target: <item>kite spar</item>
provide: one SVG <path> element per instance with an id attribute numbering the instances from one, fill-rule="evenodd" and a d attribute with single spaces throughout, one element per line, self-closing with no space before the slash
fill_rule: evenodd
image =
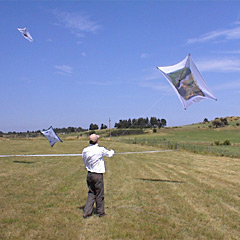
<path id="1" fill-rule="evenodd" d="M 17 29 L 22 35 L 22 36 L 31 42 L 33 42 L 33 39 L 29 32 L 27 28 L 26 27 L 24 28 L 17 28 Z"/>
<path id="2" fill-rule="evenodd" d="M 41 132 L 48 140 L 52 148 L 55 143 L 60 141 L 61 143 L 62 141 L 57 135 L 52 127 L 52 126 L 46 130 L 42 130 Z"/>
<path id="3" fill-rule="evenodd" d="M 200 101 L 208 98 L 210 99 L 217 100 L 216 98 L 208 87 L 204 79 L 191 58 L 190 53 L 185 59 L 180 62 L 172 66 L 156 67 L 161 71 L 163 75 L 168 81 L 175 91 L 179 98 L 185 110 L 193 103 L 196 103 Z"/>

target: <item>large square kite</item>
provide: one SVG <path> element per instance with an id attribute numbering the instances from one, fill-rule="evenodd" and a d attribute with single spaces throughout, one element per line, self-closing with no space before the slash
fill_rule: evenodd
<path id="1" fill-rule="evenodd" d="M 162 67 L 157 67 L 168 81 L 173 88 L 177 94 L 184 108 L 185 109 L 193 103 L 195 103 L 207 98 L 217 100 L 216 98 L 208 87 L 201 74 L 192 60 L 190 54 L 186 58 L 175 65 Z"/>

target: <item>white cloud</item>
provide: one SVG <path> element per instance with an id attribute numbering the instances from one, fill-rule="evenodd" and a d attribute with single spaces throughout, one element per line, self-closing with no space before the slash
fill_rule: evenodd
<path id="1" fill-rule="evenodd" d="M 73 70 L 72 67 L 71 67 L 67 65 L 56 65 L 55 68 L 60 71 L 58 71 L 59 74 L 63 74 L 72 75 L 73 74 Z"/>
<path id="2" fill-rule="evenodd" d="M 88 82 L 88 84 L 92 85 L 101 86 L 108 86 L 113 85 L 113 83 L 109 81 L 103 82 L 105 81 L 101 82 L 98 82 L 94 81 L 90 82 L 92 81 Z"/>
<path id="3" fill-rule="evenodd" d="M 218 30 L 209 32 L 200 36 L 200 37 L 189 39 L 187 41 L 188 44 L 200 42 L 206 42 L 211 40 L 215 40 L 220 38 L 224 40 L 229 40 L 240 39 L 240 27 L 234 27 L 236 28 L 222 30 Z"/>
<path id="4" fill-rule="evenodd" d="M 196 63 L 197 67 L 202 71 L 209 71 L 226 72 L 233 71 L 237 72 L 240 71 L 240 59 L 209 59 L 207 60 L 203 60 Z"/>
<path id="5" fill-rule="evenodd" d="M 228 82 L 221 84 L 220 84 L 214 87 L 215 90 L 225 90 L 223 91 L 230 90 L 240 90 L 240 80 L 236 81 Z"/>
<path id="6" fill-rule="evenodd" d="M 145 53 L 142 53 L 140 57 L 141 59 L 145 59 L 145 58 L 149 57 L 149 54 Z"/>
<path id="7" fill-rule="evenodd" d="M 89 16 L 82 14 L 77 13 L 65 12 L 57 10 L 54 10 L 53 12 L 54 16 L 58 19 L 58 25 L 62 25 L 63 23 L 63 26 L 71 31 L 71 33 L 72 33 L 79 37 L 83 37 L 84 35 L 84 33 L 95 33 L 100 29 L 100 25 L 99 25 L 95 22 L 91 20 Z"/>
<path id="8" fill-rule="evenodd" d="M 163 92 L 167 94 L 172 94 L 172 90 L 171 87 L 162 75 L 160 71 L 158 69 L 154 70 L 150 69 L 152 70 L 143 70 L 149 72 L 143 77 L 143 81 L 142 81 L 139 83 L 141 87 L 151 88 L 151 89 Z"/>
<path id="9" fill-rule="evenodd" d="M 145 81 L 149 81 L 153 80 L 160 79 L 162 76 L 161 72 L 156 68 L 155 69 L 145 70 L 143 71 L 148 73 L 143 77 L 144 82 Z"/>
<path id="10" fill-rule="evenodd" d="M 172 94 L 172 90 L 170 85 L 165 84 L 164 85 L 161 81 L 160 79 L 159 82 L 157 82 L 145 81 L 140 83 L 140 86 L 143 87 L 151 88 L 151 89 L 167 93 L 168 94 Z"/>
<path id="11" fill-rule="evenodd" d="M 231 50 L 227 51 L 216 51 L 217 53 L 230 54 L 240 54 L 240 50 Z"/>

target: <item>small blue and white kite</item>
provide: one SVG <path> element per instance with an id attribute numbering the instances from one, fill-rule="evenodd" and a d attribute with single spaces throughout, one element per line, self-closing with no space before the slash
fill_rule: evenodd
<path id="1" fill-rule="evenodd" d="M 48 140 L 52 148 L 55 143 L 60 141 L 61 143 L 62 141 L 57 135 L 53 129 L 52 126 L 46 130 L 42 130 L 41 132 Z"/>
<path id="2" fill-rule="evenodd" d="M 162 67 L 157 67 L 168 81 L 173 88 L 177 94 L 184 108 L 185 109 L 193 103 L 195 103 L 207 98 L 217 100 L 216 98 L 208 87 L 201 74 L 192 60 L 190 54 L 186 58 L 175 65 Z"/>
<path id="3" fill-rule="evenodd" d="M 24 28 L 17 28 L 18 30 L 23 36 L 25 38 L 31 42 L 33 42 L 33 39 L 29 32 L 27 28 L 26 27 Z"/>

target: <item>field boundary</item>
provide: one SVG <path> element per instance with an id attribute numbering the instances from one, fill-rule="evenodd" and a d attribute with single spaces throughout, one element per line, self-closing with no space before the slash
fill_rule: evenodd
<path id="1" fill-rule="evenodd" d="M 15 155 L 0 155 L 0 157 L 4 158 L 5 156 L 5 158 L 10 157 L 53 157 L 57 156 L 55 157 L 64 156 L 82 156 L 82 154 L 33 154 L 21 155 L 17 154 Z M 156 150 L 154 151 L 146 151 L 130 152 L 118 152 L 114 153 L 117 155 L 124 154 L 134 154 L 151 153 L 164 152 L 171 151 L 175 151 L 173 150 Z"/>
<path id="2" fill-rule="evenodd" d="M 195 153 L 199 154 L 203 154 L 219 156 L 232 157 L 240 158 L 240 155 L 239 146 L 235 144 L 225 145 L 221 145 L 207 144 L 195 142 L 186 143 L 174 141 L 166 140 L 168 139 L 154 138 L 150 138 L 144 137 L 140 138 L 134 137 L 136 138 L 132 138 L 128 137 L 130 138 L 123 138 L 118 142 L 123 142 L 129 144 L 138 144 L 142 145 L 155 147 L 159 147 L 162 149 L 177 150 L 181 150 Z"/>

